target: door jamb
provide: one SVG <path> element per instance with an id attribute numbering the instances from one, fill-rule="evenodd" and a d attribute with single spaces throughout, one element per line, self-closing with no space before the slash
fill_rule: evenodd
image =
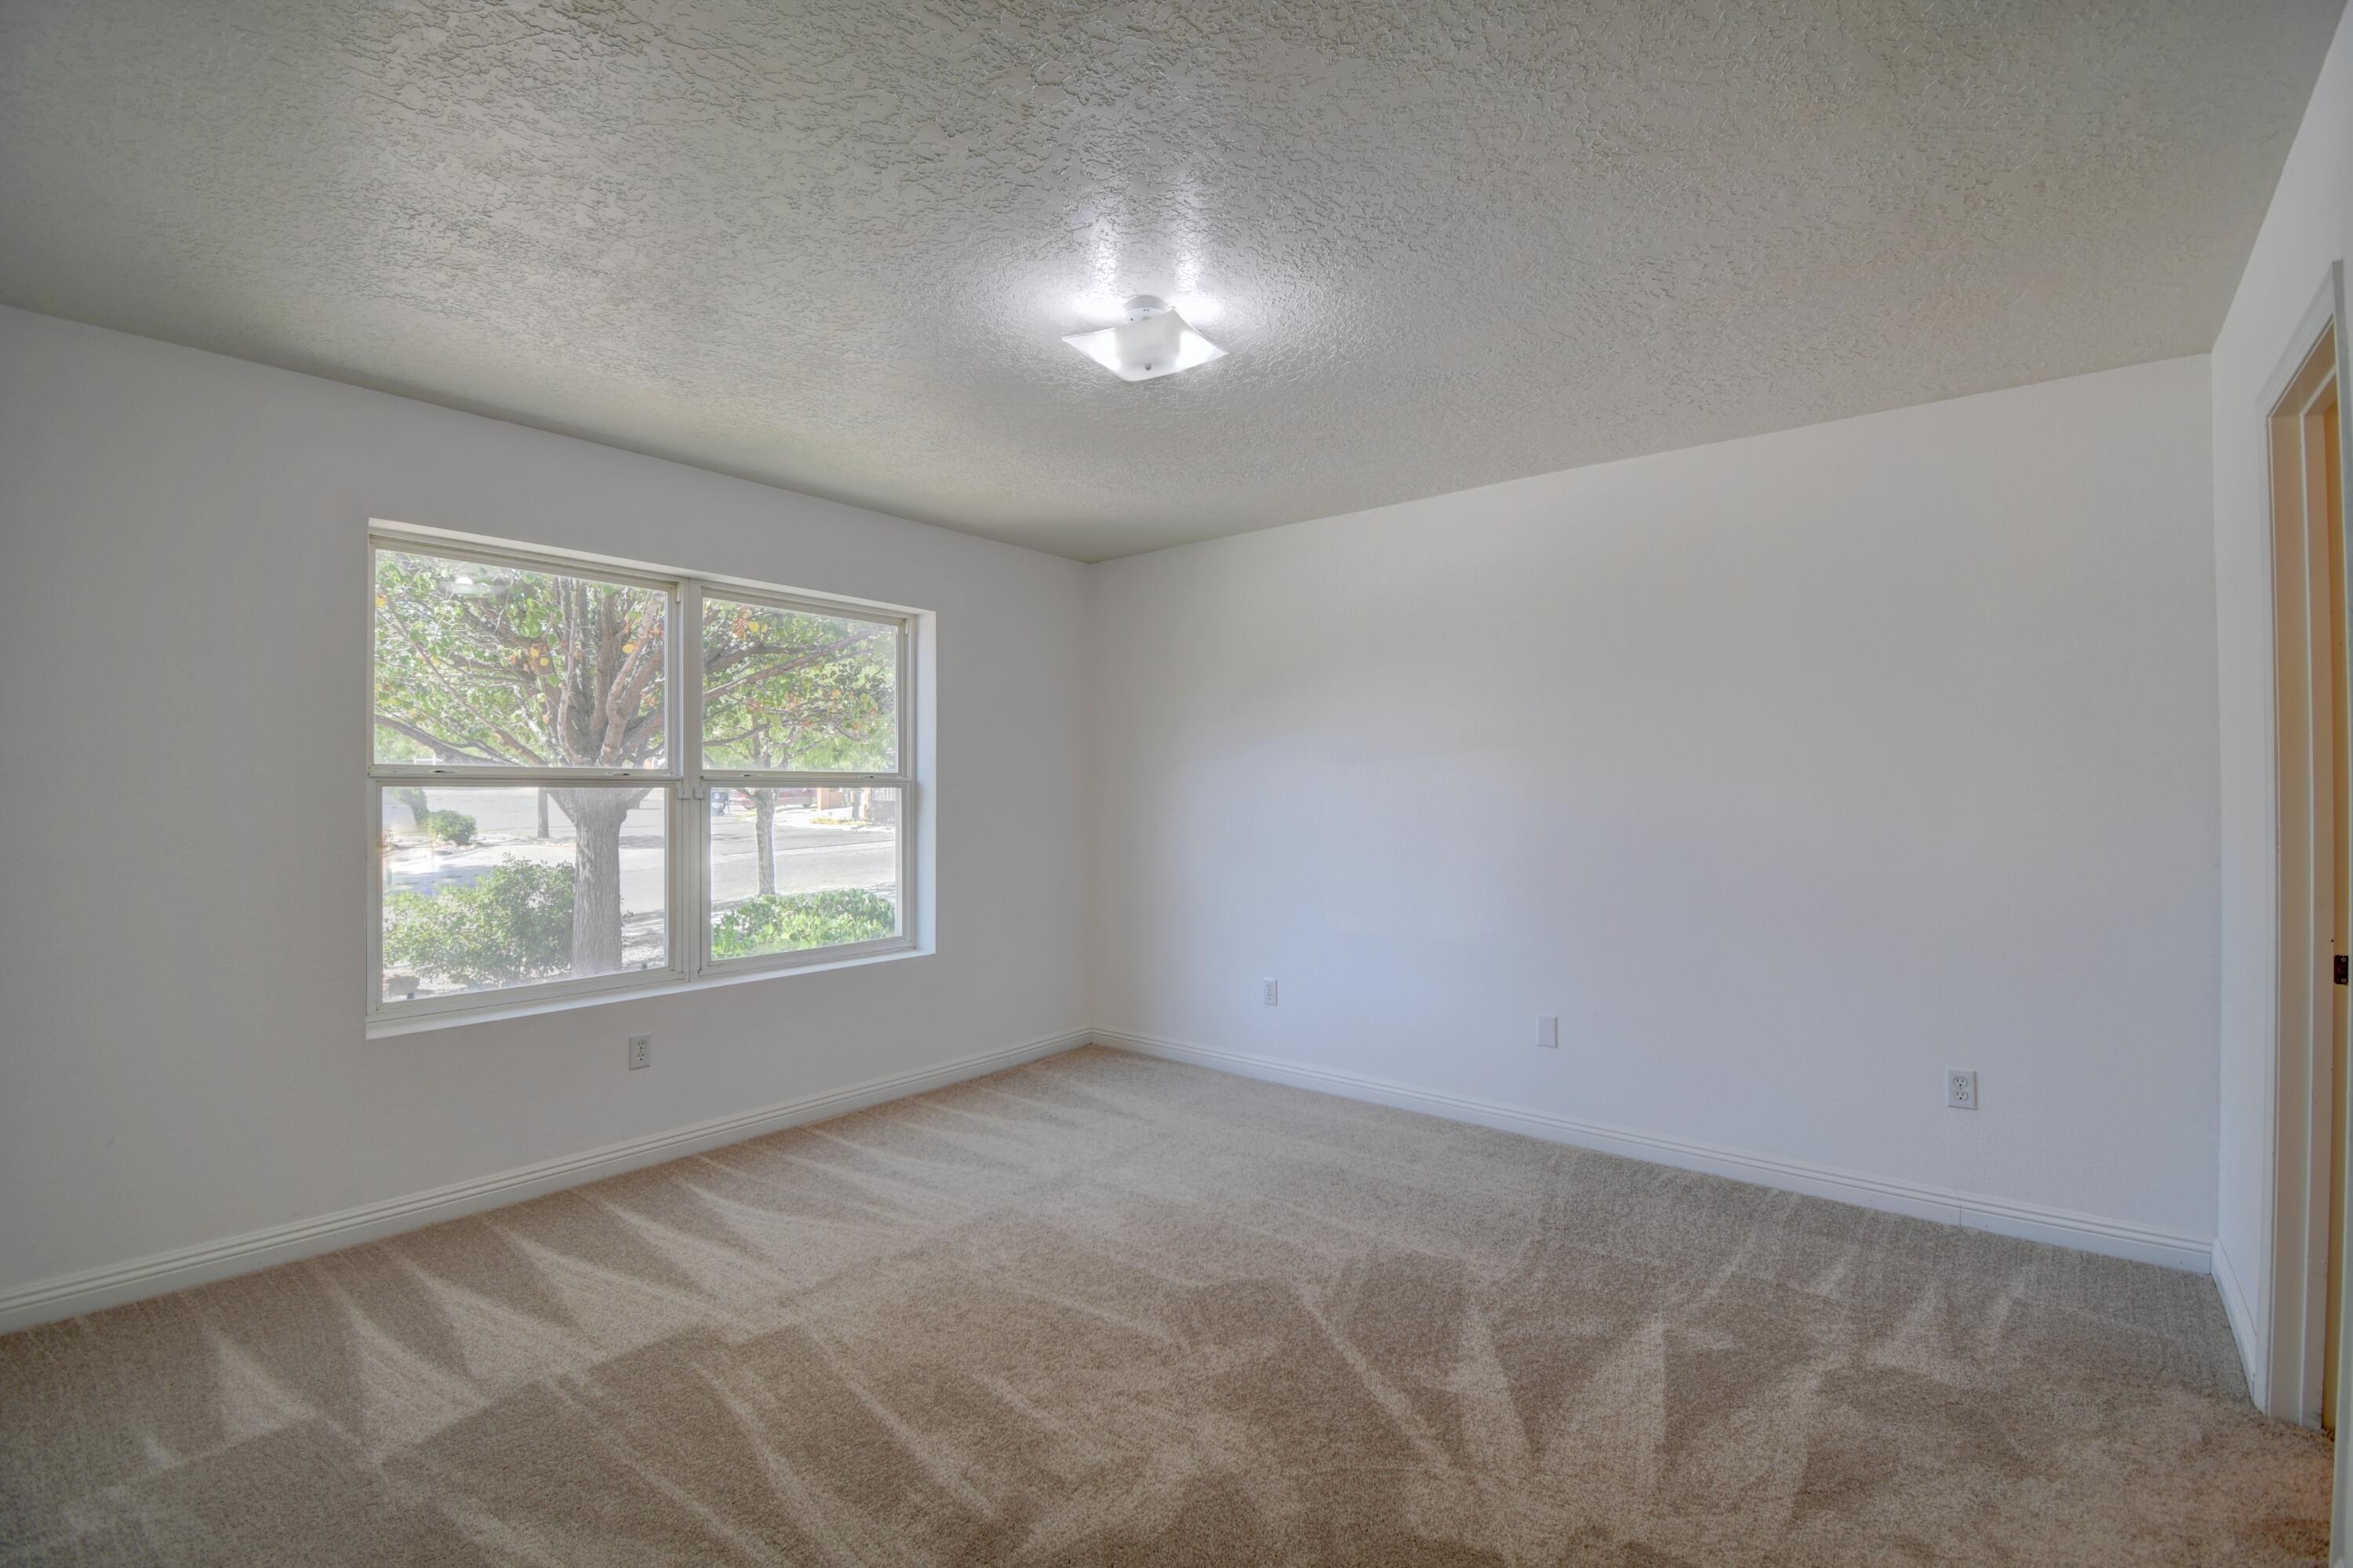
<path id="1" fill-rule="evenodd" d="M 2266 513 L 2273 552 L 2277 915 L 2273 1115 L 2272 1251 L 2263 1385 L 2253 1391 L 2267 1414 L 2312 1426 L 2320 1417 L 2330 1228 L 2353 1217 L 2329 1187 L 2330 1099 L 2348 1087 L 2334 1082 L 2331 963 L 2321 950 L 2333 920 L 2334 863 L 2333 779 L 2327 750 L 2353 735 L 2353 707 L 2323 712 L 2316 696 L 2317 679 L 2331 654 L 2328 634 L 2314 615 L 2328 603 L 2327 534 L 2313 530 L 2300 431 L 2291 455 L 2281 440 L 2283 424 L 2300 425 L 2327 376 L 2314 373 L 2315 350 L 2333 329 L 2340 453 L 2353 433 L 2344 263 L 2333 263 L 2257 405 L 2263 430 Z M 2353 605 L 2353 585 L 2340 584 L 2338 604 Z"/>

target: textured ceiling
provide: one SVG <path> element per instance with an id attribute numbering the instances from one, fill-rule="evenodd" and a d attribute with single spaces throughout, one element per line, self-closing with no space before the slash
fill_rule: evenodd
<path id="1" fill-rule="evenodd" d="M 1090 559 L 1597 461 L 2208 348 L 2332 32 L 2340 0 L 1768 0 L 1752 4 L 1441 3 L 880 4 L 878 0 L 0 1 L 0 300 L 493 413 Z M 1059 342 L 1142 291 L 1172 296 L 1230 355 L 1167 379 L 1124 385 Z"/>

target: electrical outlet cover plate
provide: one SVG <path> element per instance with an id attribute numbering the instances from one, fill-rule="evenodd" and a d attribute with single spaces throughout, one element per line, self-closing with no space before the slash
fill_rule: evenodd
<path id="1" fill-rule="evenodd" d="M 650 1060 L 650 1035 L 638 1035 L 628 1038 L 628 1065 L 632 1070 L 648 1067 Z"/>
<path id="2" fill-rule="evenodd" d="M 1948 1069 L 1946 1074 L 1946 1104 L 1952 1108 L 1973 1110 L 1978 1107 L 1977 1074 L 1975 1070 Z"/>
<path id="3" fill-rule="evenodd" d="M 1273 978 L 1262 979 L 1262 1001 L 1264 1005 L 1271 1007 L 1279 1004 L 1279 987 L 1277 980 Z"/>

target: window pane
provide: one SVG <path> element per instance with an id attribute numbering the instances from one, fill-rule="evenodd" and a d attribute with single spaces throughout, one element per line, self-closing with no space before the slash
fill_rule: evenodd
<path id="1" fill-rule="evenodd" d="M 384 1000 L 390 1001 L 499 990 L 579 976 L 669 967 L 667 920 L 667 813 L 670 790 L 642 786 L 412 788 L 387 784 L 382 789 Z"/>
<path id="2" fill-rule="evenodd" d="M 607 768 L 659 766 L 665 747 L 664 643 L 667 595 L 659 590 L 392 549 L 377 549 L 375 557 L 375 754 L 376 761 Z"/>
<path id="3" fill-rule="evenodd" d="M 711 791 L 710 883 L 712 957 L 717 961 L 894 937 L 901 929 L 898 845 L 902 793 L 896 788 L 714 789 Z"/>
<path id="4" fill-rule="evenodd" d="M 897 768 L 897 625 L 706 597 L 702 619 L 704 764 L 710 768 L 881 772 Z"/>

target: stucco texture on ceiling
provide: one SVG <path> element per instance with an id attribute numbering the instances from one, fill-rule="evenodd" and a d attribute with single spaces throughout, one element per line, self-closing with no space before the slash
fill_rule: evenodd
<path id="1" fill-rule="evenodd" d="M 1608 460 L 2207 349 L 2213 339 L 2333 27 L 2339 0 L 1769 0 L 1744 5 L 1521 3 L 984 5 L 971 0 L 530 0 L 355 5 L 308 0 L 4 0 L 0 32 L 0 300 L 431 399 L 1093 559 Z M 1124 385 L 1060 342 L 1144 291 L 1171 296 L 1229 356 L 1164 380 Z"/>

